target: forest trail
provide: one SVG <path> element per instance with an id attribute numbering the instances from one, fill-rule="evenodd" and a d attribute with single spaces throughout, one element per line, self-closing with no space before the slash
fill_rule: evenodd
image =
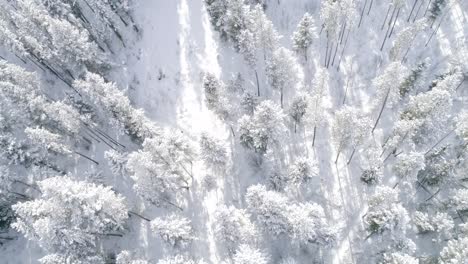
<path id="1" fill-rule="evenodd" d="M 221 68 L 218 62 L 218 52 L 216 36 L 212 30 L 208 15 L 203 0 L 180 0 L 176 1 L 155 1 L 140 9 L 143 29 L 143 38 L 140 42 L 140 52 L 142 56 L 139 62 L 140 66 L 135 69 L 135 75 L 141 86 L 137 90 L 136 99 L 138 104 L 157 121 L 166 120 L 190 136 L 194 143 L 196 150 L 200 134 L 205 132 L 227 142 L 229 135 L 225 125 L 206 106 L 204 98 L 202 81 L 205 72 L 209 72 L 219 77 L 221 73 Z M 203 179 L 208 170 L 201 161 L 197 160 L 192 166 L 193 183 L 190 200 L 185 214 L 190 214 L 190 218 L 198 221 L 192 223 L 202 242 L 209 250 L 197 250 L 195 246 L 193 251 L 209 252 L 209 255 L 200 256 L 215 264 L 220 262 L 217 256 L 217 250 L 212 227 L 213 216 L 223 196 L 217 193 L 223 193 L 222 189 L 224 185 L 222 177 L 217 177 L 218 181 L 216 189 L 204 194 Z M 163 30 L 165 37 L 161 38 L 156 38 L 159 29 L 154 26 L 164 25 Z M 173 113 L 173 118 L 159 115 L 164 112 Z M 162 23 L 161 16 L 174 21 Z M 165 76 L 160 79 L 160 68 Z M 153 41 L 144 38 L 155 38 Z"/>

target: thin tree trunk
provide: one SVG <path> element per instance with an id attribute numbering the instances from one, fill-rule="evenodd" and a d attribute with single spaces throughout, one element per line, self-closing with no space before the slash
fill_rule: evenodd
<path id="1" fill-rule="evenodd" d="M 315 124 L 313 132 L 313 139 L 312 146 L 314 147 L 316 135 L 316 130 L 317 126 Z"/>
<path id="2" fill-rule="evenodd" d="M 327 39 L 326 48 L 325 59 L 324 66 L 326 67 L 327 62 L 328 50 L 329 44 L 328 33 L 327 35 Z"/>
<path id="3" fill-rule="evenodd" d="M 351 162 L 356 150 L 356 148 L 353 148 L 352 154 L 351 155 L 348 161 L 347 160 L 347 165 L 351 164 L 349 163 Z"/>
<path id="4" fill-rule="evenodd" d="M 339 46 L 337 42 L 334 54 L 332 61 L 332 67 L 334 64 L 335 58 L 338 50 L 338 46 Z"/>
<path id="5" fill-rule="evenodd" d="M 343 100 L 342 105 L 344 105 L 346 100 L 347 92 L 348 91 L 349 79 L 348 79 L 346 84 L 344 97 Z"/>
<path id="6" fill-rule="evenodd" d="M 428 155 L 433 149 L 445 139 L 456 130 L 454 129 L 451 130 L 445 135 L 440 139 L 433 145 L 424 153 L 424 156 Z"/>
<path id="7" fill-rule="evenodd" d="M 280 103 L 282 110 L 283 108 L 283 87 L 281 87 L 280 90 Z"/>
<path id="8" fill-rule="evenodd" d="M 364 12 L 365 12 L 365 10 L 368 0 L 366 0 L 362 9 L 361 16 L 360 14 L 360 19 L 358 25 L 358 29 L 361 25 L 362 21 Z"/>
<path id="9" fill-rule="evenodd" d="M 257 96 L 260 97 L 260 86 L 259 81 L 258 74 L 256 70 L 255 71 L 254 69 L 255 73 L 257 88 Z"/>
<path id="10" fill-rule="evenodd" d="M 335 160 L 335 164 L 337 164 L 341 151 L 342 145 L 342 143 L 340 143 L 340 145 L 338 149 L 338 152 Z"/>
<path id="11" fill-rule="evenodd" d="M 91 161 L 97 165 L 100 165 L 98 164 L 100 163 L 95 160 L 83 154 L 76 151 L 74 151 L 74 153 L 90 161 Z"/>
<path id="12" fill-rule="evenodd" d="M 345 40 L 345 43 L 344 43 L 342 51 L 340 55 L 340 58 L 337 65 L 337 70 L 338 70 L 342 59 L 344 54 L 345 49 L 347 45 L 349 36 L 350 34 L 351 28 L 348 28 L 348 32 Z"/>
<path id="13" fill-rule="evenodd" d="M 430 37 L 425 45 L 426 48 L 427 46 L 431 40 L 434 35 L 435 35 L 439 28 L 442 22 L 443 18 L 443 16 L 440 20 L 440 21 L 437 27 L 432 33 Z"/>
<path id="14" fill-rule="evenodd" d="M 396 25 L 397 20 L 399 16 L 399 14 L 401 10 L 401 8 L 399 8 L 397 12 L 397 14 L 393 24 L 392 28 L 388 37 L 389 39 L 393 33 L 395 25 Z"/>
<path id="15" fill-rule="evenodd" d="M 367 14 L 368 16 L 370 13 L 371 9 L 373 5 L 374 0 L 371 0 Z"/>
<path id="16" fill-rule="evenodd" d="M 333 51 L 333 44 L 335 43 L 331 42 L 331 46 L 329 50 L 328 60 L 326 64 L 326 68 L 328 68 L 331 60 L 331 58 Z"/>
<path id="17" fill-rule="evenodd" d="M 387 21 L 388 15 L 392 7 L 392 5 L 389 5 L 385 19 L 381 27 L 381 30 L 383 30 Z M 392 14 L 390 18 L 389 24 L 390 24 L 393 18 L 394 14 L 396 10 L 395 7 L 392 12 Z"/>
<path id="18" fill-rule="evenodd" d="M 426 15 L 429 9 L 430 5 L 432 1 L 433 0 L 429 0 L 428 4 L 424 13 L 423 16 L 427 16 Z"/>
<path id="19" fill-rule="evenodd" d="M 381 117 L 382 113 L 384 109 L 389 96 L 390 90 L 389 88 L 388 90 L 383 103 L 377 119 L 373 127 L 372 132 L 373 133 L 377 126 Z"/>
<path id="20" fill-rule="evenodd" d="M 414 23 L 418 16 L 422 6 L 424 2 L 424 1 L 425 0 L 421 1 L 419 6 L 415 15 L 415 17 L 414 17 L 412 22 Z"/>
<path id="21" fill-rule="evenodd" d="M 415 8 L 417 4 L 418 0 L 415 0 L 414 4 L 410 12 L 409 16 L 407 20 L 407 22 L 409 22 Z"/>
<path id="22" fill-rule="evenodd" d="M 136 216 L 148 222 L 152 221 L 150 219 L 143 216 L 135 212 L 131 211 L 129 211 L 129 214 L 135 215 Z"/>

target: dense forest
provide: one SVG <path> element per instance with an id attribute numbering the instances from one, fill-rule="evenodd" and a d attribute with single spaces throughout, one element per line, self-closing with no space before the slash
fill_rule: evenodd
<path id="1" fill-rule="evenodd" d="M 69 0 L 0 0 L 0 264 L 268 264 L 320 263 L 433 264 L 468 264 L 468 35 L 468 2 L 461 0 Z"/>

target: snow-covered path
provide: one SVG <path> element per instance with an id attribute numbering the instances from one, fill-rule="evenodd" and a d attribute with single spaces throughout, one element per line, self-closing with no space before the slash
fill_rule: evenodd
<path id="1" fill-rule="evenodd" d="M 221 68 L 218 62 L 217 45 L 210 23 L 209 18 L 202 0 L 186 0 L 168 1 L 154 1 L 145 4 L 145 8 L 139 8 L 137 12 L 142 12 L 138 16 L 142 21 L 143 39 L 138 42 L 140 58 L 135 64 L 134 69 L 137 86 L 134 96 L 137 105 L 144 108 L 155 121 L 166 123 L 180 129 L 188 134 L 193 141 L 197 144 L 200 133 L 206 132 L 222 140 L 228 140 L 229 135 L 225 125 L 206 107 L 203 94 L 202 80 L 204 72 L 209 72 L 217 76 L 221 75 Z M 185 214 L 190 217 L 201 241 L 194 248 L 194 255 L 198 255 L 202 252 L 209 252 L 209 255 L 199 255 L 213 263 L 219 263 L 216 245 L 212 228 L 213 215 L 222 196 L 216 195 L 224 191 L 216 189 L 206 193 L 202 186 L 203 179 L 208 170 L 202 162 L 198 161 L 193 164 L 192 171 L 194 182 Z M 220 189 L 224 186 L 222 177 L 218 177 L 218 185 Z M 197 250 L 197 247 L 207 247 L 209 250 Z M 160 114 L 165 113 L 166 117 Z"/>

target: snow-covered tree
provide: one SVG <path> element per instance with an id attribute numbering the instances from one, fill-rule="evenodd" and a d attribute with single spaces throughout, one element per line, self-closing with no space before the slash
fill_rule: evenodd
<path id="1" fill-rule="evenodd" d="M 153 232 L 161 237 L 163 241 L 174 247 L 183 247 L 189 244 L 194 238 L 193 232 L 190 220 L 184 217 L 174 214 L 172 214 L 166 217 L 158 218 L 151 221 L 151 228 Z"/>
<path id="2" fill-rule="evenodd" d="M 205 101 L 208 108 L 213 111 L 222 119 L 226 119 L 229 114 L 228 108 L 228 104 L 224 94 L 223 95 L 225 89 L 223 84 L 217 77 L 210 73 L 205 73 L 203 80 L 204 93 L 205 97 Z"/>
<path id="3" fill-rule="evenodd" d="M 178 207 L 177 200 L 183 190 L 189 188 L 188 181 L 191 176 L 189 169 L 189 165 L 191 161 L 190 157 L 192 153 L 190 145 L 180 132 L 169 130 L 163 133 L 160 138 L 148 138 L 143 143 L 143 149 L 131 153 L 128 157 L 127 167 L 131 173 L 131 177 L 135 182 L 133 187 L 137 194 L 148 201 L 158 206 L 165 205 L 170 205 Z"/>
<path id="4" fill-rule="evenodd" d="M 305 182 L 309 180 L 313 177 L 318 175 L 318 168 L 316 162 L 307 158 L 303 157 L 301 157 L 297 159 L 289 166 L 287 179 L 289 183 L 293 185 L 298 186 Z"/>
<path id="5" fill-rule="evenodd" d="M 74 255 L 54 254 L 49 254 L 39 259 L 40 264 L 61 264 L 65 263 L 88 264 L 105 264 L 105 261 L 103 257 L 99 255 L 95 256 L 81 256 L 78 254 Z"/>
<path id="6" fill-rule="evenodd" d="M 425 168 L 425 162 L 424 164 L 425 159 L 423 153 L 413 151 L 408 153 L 403 153 L 398 156 L 396 161 L 393 167 L 393 171 L 394 171 L 396 175 L 402 179 L 406 179 L 412 182 L 416 182 L 416 177 L 419 171 Z"/>
<path id="7" fill-rule="evenodd" d="M 272 56 L 273 52 L 279 47 L 279 41 L 281 37 L 275 28 L 272 22 L 266 15 L 263 9 L 260 5 L 256 5 L 249 13 L 251 26 L 254 27 L 256 47 L 262 51 L 264 60 L 268 60 L 268 58 Z"/>
<path id="8" fill-rule="evenodd" d="M 37 57 L 39 63 L 45 62 L 49 67 L 56 68 L 66 73 L 67 70 L 76 73 L 80 73 L 86 65 L 96 68 L 103 64 L 104 59 L 96 44 L 91 41 L 87 30 L 77 27 L 66 20 L 53 17 L 49 14 L 45 6 L 40 1 L 28 0 L 16 1 L 15 9 L 9 5 L 2 5 L 0 13 L 11 15 L 7 16 L 1 16 L 0 19 L 4 20 L 10 27 L 11 31 L 16 33 L 19 38 L 13 41 L 21 41 L 24 47 L 32 57 Z M 27 38 L 21 36 L 28 36 Z"/>
<path id="9" fill-rule="evenodd" d="M 265 264 L 269 263 L 269 259 L 266 254 L 257 249 L 245 244 L 244 244 L 239 247 L 239 248 L 233 257 L 233 263 L 236 264 Z"/>
<path id="10" fill-rule="evenodd" d="M 123 230 L 123 225 L 128 217 L 127 210 L 124 199 L 121 195 L 116 194 L 108 187 L 91 183 L 76 181 L 67 176 L 48 178 L 37 183 L 40 193 L 40 198 L 19 203 L 12 207 L 17 217 L 13 227 L 27 238 L 36 241 L 45 251 L 62 256 L 65 259 L 72 257 L 86 258 L 95 256 L 99 253 L 96 245 L 100 238 Z"/>
<path id="11" fill-rule="evenodd" d="M 150 264 L 150 262 L 144 259 L 136 257 L 131 251 L 124 250 L 119 253 L 116 258 L 116 264 Z"/>
<path id="12" fill-rule="evenodd" d="M 302 84 L 302 75 L 301 70 L 297 62 L 294 58 L 291 52 L 285 48 L 281 47 L 273 52 L 272 56 L 268 58 L 267 63 L 266 70 L 266 74 L 268 78 L 270 86 L 275 90 L 280 91 L 280 100 L 281 108 L 283 108 L 284 100 L 284 93 L 295 88 L 299 88 Z"/>
<path id="13" fill-rule="evenodd" d="M 202 133 L 200 140 L 200 145 L 201 157 L 207 166 L 215 168 L 222 168 L 226 165 L 227 161 L 227 155 L 225 147 L 220 141 L 206 133 Z"/>
<path id="14" fill-rule="evenodd" d="M 383 149 L 378 145 L 372 143 L 363 147 L 363 152 L 361 156 L 361 166 L 363 169 L 360 179 L 368 185 L 372 185 L 380 182 L 384 174 L 384 170 L 383 159 L 381 155 Z"/>
<path id="15" fill-rule="evenodd" d="M 115 150 L 109 150 L 104 153 L 104 156 L 108 162 L 110 168 L 113 174 L 117 176 L 121 176 L 125 175 L 128 171 L 127 170 L 126 164 L 128 160 L 128 153 L 125 153 L 119 152 Z"/>
<path id="16" fill-rule="evenodd" d="M 465 263 L 468 258 L 468 237 L 462 237 L 462 238 L 450 240 L 447 244 L 442 250 L 440 254 L 440 262 L 443 264 L 448 264 Z"/>
<path id="17" fill-rule="evenodd" d="M 130 101 L 127 96 L 125 96 L 123 92 L 117 88 L 116 84 L 111 82 L 107 82 L 100 76 L 93 73 L 87 72 L 84 78 L 77 80 L 73 83 L 73 87 L 85 95 L 99 108 L 101 107 L 116 120 L 124 128 L 126 133 L 139 142 L 143 142 L 145 138 L 156 136 L 160 133 L 159 129 L 156 124 L 147 118 L 144 114 L 143 110 L 134 108 L 130 103 Z"/>
<path id="18" fill-rule="evenodd" d="M 400 99 L 400 91 L 399 89 L 404 80 L 406 76 L 406 68 L 399 62 L 392 62 L 385 68 L 384 72 L 373 80 L 373 85 L 377 90 L 375 97 L 374 105 L 376 110 L 380 106 L 380 111 L 377 118 L 373 128 L 373 132 L 375 130 L 382 115 L 382 113 L 386 106 L 392 108 Z"/>
<path id="19" fill-rule="evenodd" d="M 407 50 L 411 47 L 412 43 L 415 39 L 417 34 L 422 31 L 427 27 L 427 18 L 421 18 L 414 23 L 408 26 L 401 31 L 397 34 L 392 48 L 390 50 L 389 55 L 392 61 L 396 61 L 404 59 L 406 55 Z"/>
<path id="20" fill-rule="evenodd" d="M 242 244 L 249 244 L 254 243 L 257 239 L 258 234 L 256 228 L 250 220 L 249 215 L 246 211 L 242 209 L 238 209 L 233 206 L 226 207 L 228 206 L 223 205 L 217 209 L 215 216 L 214 228 L 216 235 L 218 239 L 224 242 L 227 248 L 230 252 L 234 252 L 237 245 Z"/>
<path id="21" fill-rule="evenodd" d="M 296 134 L 297 128 L 297 126 L 301 124 L 305 115 L 307 114 L 309 101 L 308 100 L 308 95 L 304 94 L 299 94 L 293 98 L 292 102 L 289 108 L 289 116 L 293 119 L 294 123 L 294 131 Z"/>
<path id="22" fill-rule="evenodd" d="M 456 128 L 455 131 L 458 136 L 466 143 L 464 144 L 468 144 L 468 111 L 463 111 L 465 112 L 460 113 L 458 117 L 457 118 Z"/>
<path id="23" fill-rule="evenodd" d="M 340 110 L 336 111 L 334 120 L 332 128 L 332 135 L 333 141 L 337 149 L 337 153 L 336 162 L 340 154 L 343 149 L 350 147 L 354 149 L 363 143 L 363 141 L 367 138 L 370 131 L 370 121 L 365 114 L 362 113 L 362 110 L 348 106 L 343 106 Z"/>
<path id="24" fill-rule="evenodd" d="M 324 98 L 328 92 L 329 80 L 329 76 L 328 72 L 325 68 L 321 67 L 316 70 L 313 82 L 312 88 L 312 94 L 309 99 L 310 101 L 309 106 L 309 110 L 306 114 L 306 119 L 309 124 L 313 127 L 313 145 L 315 144 L 315 140 L 317 131 L 317 127 L 321 126 L 325 120 L 324 115 Z"/>
<path id="25" fill-rule="evenodd" d="M 49 151 L 66 155 L 71 153 L 71 151 L 67 145 L 65 145 L 63 140 L 61 136 L 39 127 L 33 128 L 28 127 L 25 131 L 27 136 L 32 143 L 40 147 L 44 148 L 45 151 Z"/>
<path id="26" fill-rule="evenodd" d="M 379 263 L 383 264 L 419 264 L 419 260 L 416 258 L 405 253 L 398 252 L 395 252 L 391 253 L 384 253 L 382 262 Z"/>
<path id="27" fill-rule="evenodd" d="M 183 255 L 174 255 L 176 256 L 167 257 L 158 261 L 157 264 L 207 264 L 202 259 L 198 261 L 193 260 L 193 259 Z"/>
<path id="28" fill-rule="evenodd" d="M 284 115 L 282 109 L 271 101 L 265 100 L 259 104 L 256 108 L 253 116 L 249 116 L 245 115 L 239 120 L 240 138 L 241 143 L 246 147 L 250 148 L 261 154 L 264 154 L 268 148 L 277 145 L 283 138 L 286 132 L 286 128 L 284 124 Z"/>
<path id="29" fill-rule="evenodd" d="M 327 245 L 331 243 L 335 240 L 335 231 L 327 225 L 323 209 L 319 205 L 311 203 L 292 203 L 283 195 L 274 191 L 268 191 L 263 185 L 253 185 L 247 189 L 246 198 L 249 210 L 253 213 L 257 221 L 260 223 L 262 228 L 274 236 L 278 236 L 284 234 L 290 237 L 295 242 L 301 244 L 314 243 Z"/>
<path id="30" fill-rule="evenodd" d="M 414 224 L 417 228 L 420 233 L 437 232 L 440 237 L 446 237 L 451 234 L 454 227 L 454 222 L 452 218 L 448 214 L 444 212 L 438 212 L 434 214 L 430 214 L 420 211 L 416 211 L 414 214 L 412 219 Z"/>
<path id="31" fill-rule="evenodd" d="M 378 233 L 382 233 L 387 230 L 392 232 L 397 231 L 405 232 L 409 220 L 407 211 L 398 201 L 398 191 L 399 190 L 384 186 L 378 186 L 375 190 L 375 194 L 368 199 L 369 208 L 367 213 L 364 218 L 364 222 L 367 226 L 370 235 Z"/>
<path id="32" fill-rule="evenodd" d="M 294 32 L 292 37 L 294 50 L 299 53 L 303 55 L 306 61 L 308 57 L 309 48 L 312 44 L 313 41 L 317 36 L 314 20 L 310 14 L 306 12 L 303 16 L 297 27 L 296 31 Z"/>

